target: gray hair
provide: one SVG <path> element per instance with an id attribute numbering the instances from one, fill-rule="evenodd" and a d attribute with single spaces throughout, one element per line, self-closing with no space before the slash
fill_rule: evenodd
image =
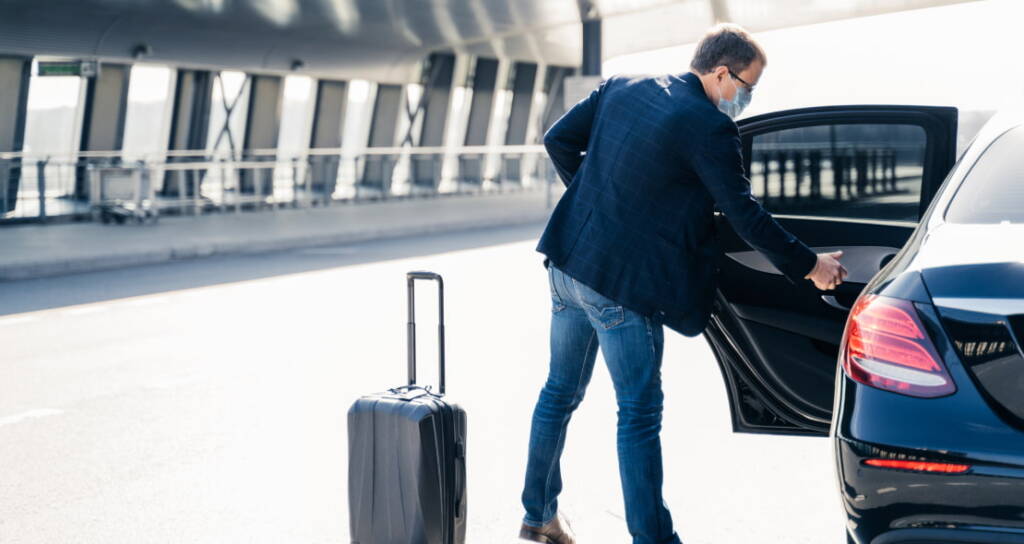
<path id="1" fill-rule="evenodd" d="M 763 50 L 745 29 L 736 24 L 718 24 L 708 31 L 698 44 L 690 68 L 698 74 L 705 74 L 711 71 L 717 66 L 724 65 L 737 74 L 749 67 L 755 60 L 760 60 L 764 64 L 768 63 Z"/>

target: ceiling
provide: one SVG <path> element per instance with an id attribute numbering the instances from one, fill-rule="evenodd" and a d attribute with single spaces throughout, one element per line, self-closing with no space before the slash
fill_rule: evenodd
<path id="1" fill-rule="evenodd" d="M 839 19 L 962 2 L 966 0 L 0 0 L 0 54 L 80 57 L 130 62 L 142 43 L 151 51 L 138 60 L 187 67 L 282 73 L 294 72 L 339 79 L 357 78 L 396 83 L 418 80 L 418 64 L 428 52 L 442 50 L 571 66 L 579 65 L 581 56 L 581 18 L 602 18 L 604 58 L 696 41 L 714 21 L 726 20 L 738 23 L 755 32 Z"/>

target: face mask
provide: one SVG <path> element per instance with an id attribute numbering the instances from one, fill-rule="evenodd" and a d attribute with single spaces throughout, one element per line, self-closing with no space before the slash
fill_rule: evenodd
<path id="1" fill-rule="evenodd" d="M 725 100 L 724 93 L 720 93 L 720 97 L 717 108 L 732 119 L 736 119 L 749 104 L 751 100 L 751 96 L 748 90 L 744 87 L 740 87 L 733 82 L 736 92 L 733 100 Z M 732 82 L 732 76 L 728 77 Z"/>

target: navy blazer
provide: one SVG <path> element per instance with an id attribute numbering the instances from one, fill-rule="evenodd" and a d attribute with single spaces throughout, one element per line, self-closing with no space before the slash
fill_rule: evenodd
<path id="1" fill-rule="evenodd" d="M 816 253 L 780 226 L 752 195 L 744 172 L 738 126 L 710 101 L 695 73 L 646 77 L 610 77 L 566 113 L 544 134 L 544 144 L 567 190 L 554 209 L 537 248 L 552 263 L 577 280 L 630 309 L 657 318 L 688 337 L 702 333 L 707 323 L 716 286 L 718 245 L 715 235 L 713 211 L 716 204 L 736 231 L 750 245 L 764 254 L 791 282 L 798 283 L 816 265 Z"/>

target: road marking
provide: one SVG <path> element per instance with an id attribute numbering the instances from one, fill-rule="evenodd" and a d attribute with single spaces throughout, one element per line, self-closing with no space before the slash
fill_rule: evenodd
<path id="1" fill-rule="evenodd" d="M 38 316 L 15 316 L 9 317 L 0 318 L 0 326 L 10 325 L 29 322 L 38 320 Z"/>
<path id="2" fill-rule="evenodd" d="M 106 305 L 92 305 L 88 306 L 80 307 L 62 311 L 62 315 L 73 316 L 84 315 L 106 311 L 109 307 Z"/>
<path id="3" fill-rule="evenodd" d="M 42 408 L 44 409 L 37 409 L 14 415 L 0 418 L 0 427 L 15 424 L 25 420 L 39 418 L 63 413 L 63 410 Z"/>

